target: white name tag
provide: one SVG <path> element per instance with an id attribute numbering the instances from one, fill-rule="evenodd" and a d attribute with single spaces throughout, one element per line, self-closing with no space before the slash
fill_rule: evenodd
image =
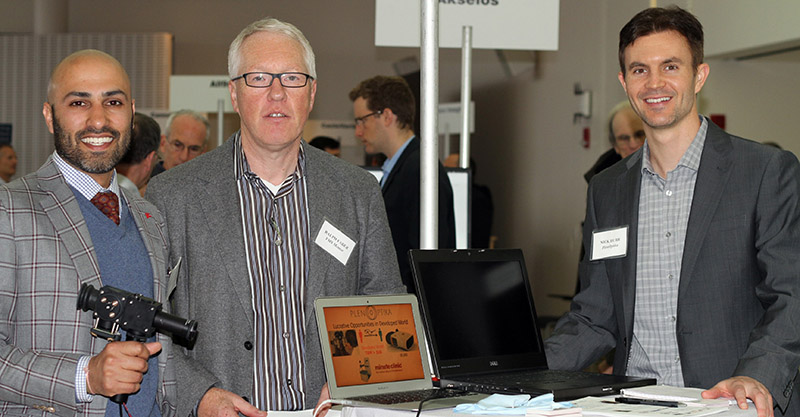
<path id="1" fill-rule="evenodd" d="M 625 257 L 627 253 L 627 248 L 628 226 L 604 230 L 596 230 L 592 232 L 591 253 L 590 260 L 593 261 L 605 259 Z"/>
<path id="2" fill-rule="evenodd" d="M 338 260 L 344 265 L 346 264 L 353 251 L 356 242 L 350 238 L 325 219 L 315 240 L 315 243 Z"/>

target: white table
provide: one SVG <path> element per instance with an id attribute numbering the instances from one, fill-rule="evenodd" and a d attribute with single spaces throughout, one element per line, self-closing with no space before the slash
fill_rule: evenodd
<path id="1" fill-rule="evenodd" d="M 362 407 L 344 407 L 341 413 L 341 417 L 414 417 L 417 412 Z M 756 417 L 757 413 L 754 406 L 750 404 L 748 410 L 741 410 L 735 405 L 729 407 L 727 411 L 711 416 L 712 417 Z M 460 417 L 471 416 L 467 414 L 454 413 L 452 409 L 441 409 L 437 410 L 423 411 L 420 415 L 427 416 L 456 416 Z"/>

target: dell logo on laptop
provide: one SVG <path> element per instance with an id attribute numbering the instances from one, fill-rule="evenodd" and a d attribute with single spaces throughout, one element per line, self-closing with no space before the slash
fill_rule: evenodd
<path id="1" fill-rule="evenodd" d="M 489 360 L 489 366 L 495 367 L 499 366 L 499 361 L 495 360 L 491 360 L 490 362 Z"/>

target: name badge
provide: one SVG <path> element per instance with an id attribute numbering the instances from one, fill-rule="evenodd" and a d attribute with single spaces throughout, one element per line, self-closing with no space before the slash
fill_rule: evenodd
<path id="1" fill-rule="evenodd" d="M 356 242 L 325 219 L 314 242 L 344 265 L 346 264 L 353 251 Z"/>
<path id="2" fill-rule="evenodd" d="M 625 257 L 627 254 L 627 248 L 628 226 L 622 226 L 616 228 L 601 230 L 596 230 L 592 232 L 592 238 L 590 256 L 590 261 Z"/>

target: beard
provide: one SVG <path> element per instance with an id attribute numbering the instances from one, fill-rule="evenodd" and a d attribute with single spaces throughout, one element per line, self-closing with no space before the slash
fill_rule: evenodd
<path id="1" fill-rule="evenodd" d="M 87 173 L 94 174 L 99 174 L 111 172 L 127 151 L 130 143 L 131 129 L 129 128 L 122 132 L 105 125 L 102 129 L 85 129 L 71 135 L 64 131 L 56 115 L 55 108 L 51 106 L 56 151 L 60 157 L 75 167 Z M 113 147 L 103 152 L 94 152 L 80 149 L 80 137 L 89 134 L 100 134 L 102 133 L 108 134 L 113 137 Z M 132 126 L 133 116 L 128 126 Z"/>

